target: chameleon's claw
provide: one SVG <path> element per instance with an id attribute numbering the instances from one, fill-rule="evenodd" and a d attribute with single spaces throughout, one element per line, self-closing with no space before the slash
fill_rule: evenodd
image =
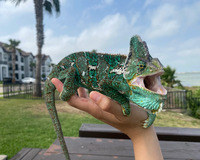
<path id="1" fill-rule="evenodd" d="M 143 126 L 142 124 L 143 128 L 148 128 L 149 126 L 149 116 L 147 119 L 143 121 Z"/>
<path id="2" fill-rule="evenodd" d="M 156 115 L 157 114 L 148 113 L 147 111 L 148 115 L 148 118 L 147 119 L 143 121 L 143 128 L 147 128 L 151 126 L 153 123 L 155 119 Z"/>

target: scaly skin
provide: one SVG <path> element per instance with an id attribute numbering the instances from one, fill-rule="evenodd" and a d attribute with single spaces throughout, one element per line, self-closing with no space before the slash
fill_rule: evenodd
<path id="1" fill-rule="evenodd" d="M 130 51 L 129 56 L 104 54 L 87 52 L 82 52 L 74 53 L 66 57 L 57 64 L 53 69 L 45 83 L 45 96 L 47 108 L 49 111 L 52 120 L 63 151 L 67 160 L 70 159 L 66 145 L 64 140 L 62 131 L 55 106 L 55 100 L 54 95 L 55 87 L 51 81 L 52 78 L 56 78 L 63 82 L 64 84 L 62 93 L 60 93 L 60 98 L 64 101 L 69 100 L 72 95 L 76 93 L 78 88 L 81 87 L 87 88 L 90 91 L 98 91 L 103 94 L 108 96 L 120 103 L 122 107 L 122 111 L 125 116 L 128 116 L 130 113 L 130 108 L 129 101 L 133 102 L 147 111 L 148 115 L 148 119 L 144 121 L 143 127 L 146 128 L 152 125 L 155 119 L 156 115 L 156 111 L 161 110 L 163 105 L 163 101 L 166 93 L 162 94 L 159 94 L 137 84 L 138 79 L 148 76 L 163 72 L 163 68 L 161 64 L 158 59 L 155 59 L 150 56 L 146 43 L 141 40 L 139 36 L 135 35 L 137 36 L 132 37 L 130 43 Z M 149 81 L 153 80 L 151 77 Z"/>

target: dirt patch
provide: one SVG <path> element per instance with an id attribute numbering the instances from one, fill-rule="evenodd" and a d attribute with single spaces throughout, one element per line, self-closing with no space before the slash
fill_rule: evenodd
<path id="1" fill-rule="evenodd" d="M 64 112 L 68 113 L 79 114 L 86 114 L 86 113 L 69 105 L 68 103 L 64 102 L 60 102 L 56 103 L 56 106 L 57 112 L 61 112 L 64 113 Z M 32 112 L 37 113 L 48 113 L 48 111 L 46 107 L 46 104 L 44 103 L 42 104 L 36 104 L 29 108 Z"/>

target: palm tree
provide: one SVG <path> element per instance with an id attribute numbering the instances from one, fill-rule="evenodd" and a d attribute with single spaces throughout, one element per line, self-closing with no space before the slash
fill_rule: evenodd
<path id="1" fill-rule="evenodd" d="M 171 68 L 172 67 L 168 66 L 164 68 L 164 73 L 161 77 L 162 81 L 162 84 L 168 87 L 174 88 L 174 85 L 179 85 L 177 86 L 183 87 L 180 81 L 181 80 L 176 80 L 176 78 L 175 74 L 176 70 Z"/>
<path id="2" fill-rule="evenodd" d="M 43 9 L 49 13 L 50 14 L 52 14 L 53 7 L 58 15 L 60 12 L 60 1 L 58 0 L 33 0 L 35 12 L 36 24 L 36 31 L 37 35 L 36 36 L 37 45 L 38 51 L 37 49 L 36 64 L 36 86 L 35 90 L 34 95 L 35 96 L 41 97 L 42 96 L 41 89 L 41 67 L 42 53 L 42 49 L 44 42 L 44 34 L 43 17 Z M 9 0 L 16 4 L 16 6 L 20 4 L 22 1 L 24 2 L 27 0 Z"/>
<path id="3" fill-rule="evenodd" d="M 12 39 L 9 39 L 9 44 L 5 44 L 6 49 L 10 51 L 11 53 L 12 51 L 12 83 L 15 83 L 16 82 L 15 75 L 15 67 L 16 53 L 16 47 L 19 46 L 20 42 L 20 41 Z"/>

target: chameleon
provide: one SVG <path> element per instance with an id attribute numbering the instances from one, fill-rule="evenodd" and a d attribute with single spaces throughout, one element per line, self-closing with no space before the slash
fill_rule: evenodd
<path id="1" fill-rule="evenodd" d="M 76 94 L 78 88 L 81 87 L 88 89 L 90 91 L 97 91 L 111 98 L 119 103 L 122 107 L 122 112 L 124 116 L 130 116 L 130 102 L 134 103 L 141 108 L 147 111 L 148 117 L 143 123 L 143 127 L 147 128 L 152 125 L 156 117 L 156 113 L 161 111 L 164 104 L 164 100 L 166 97 L 167 92 L 161 84 L 160 76 L 164 73 L 163 67 L 158 58 L 152 58 L 149 52 L 146 42 L 141 39 L 137 34 L 130 39 L 130 50 L 128 56 L 117 54 L 107 54 L 92 52 L 78 52 L 70 54 L 61 60 L 58 64 L 54 66 L 45 83 L 45 101 L 56 131 L 61 146 L 66 159 L 70 160 L 69 154 L 63 136 L 63 134 L 55 106 L 55 87 L 51 81 L 52 78 L 58 78 L 63 84 L 63 90 L 59 96 L 61 100 L 65 101 L 69 100 L 72 95 Z"/>

